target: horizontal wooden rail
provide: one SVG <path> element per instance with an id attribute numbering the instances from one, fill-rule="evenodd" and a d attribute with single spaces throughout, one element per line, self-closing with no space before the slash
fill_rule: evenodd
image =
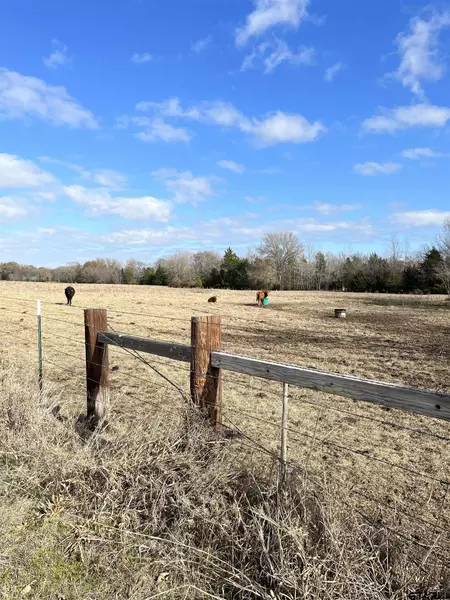
<path id="1" fill-rule="evenodd" d="M 381 405 L 388 407 L 416 413 L 449 421 L 450 417 L 450 394 L 439 394 L 429 391 L 416 389 L 353 377 L 317 371 L 298 366 L 294 366 L 244 357 L 222 352 L 213 352 L 211 362 L 212 366 L 226 370 L 290 384 L 302 387 Z"/>
<path id="2" fill-rule="evenodd" d="M 173 343 L 146 338 L 133 336 L 127 334 L 107 332 L 109 333 L 98 333 L 98 341 L 101 343 L 155 355 L 183 362 L 190 362 L 191 358 L 191 346 L 182 344 Z"/>
<path id="3" fill-rule="evenodd" d="M 211 366 L 217 368 L 324 392 L 427 416 L 450 421 L 450 395 L 437 393 L 430 391 L 410 388 L 402 386 L 348 376 L 317 371 L 298 366 L 282 364 L 270 361 L 255 359 L 222 352 L 212 352 L 211 357 Z M 98 333 L 98 342 L 185 362 L 191 362 L 191 346 L 117 333 Z"/>

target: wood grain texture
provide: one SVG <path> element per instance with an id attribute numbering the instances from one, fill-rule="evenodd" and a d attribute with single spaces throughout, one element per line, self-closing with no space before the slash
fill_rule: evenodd
<path id="1" fill-rule="evenodd" d="M 107 311 L 103 309 L 86 309 L 84 312 L 85 334 L 86 358 L 87 414 L 87 419 L 95 424 L 104 417 L 105 409 L 109 402 L 109 369 L 108 348 L 106 344 L 99 339 L 98 332 L 107 331 Z"/>
<path id="2" fill-rule="evenodd" d="M 173 343 L 128 335 L 129 334 L 107 332 L 99 335 L 99 339 L 102 343 L 151 354 L 184 362 L 190 362 L 191 358 L 191 346 L 182 344 Z"/>
<path id="3" fill-rule="evenodd" d="M 214 367 L 280 382 L 288 383 L 297 386 L 377 404 L 444 420 L 450 420 L 450 394 L 440 394 L 425 390 L 414 389 L 391 384 L 317 371 L 301 367 L 282 364 L 219 352 L 213 352 L 211 363 Z"/>
<path id="4" fill-rule="evenodd" d="M 222 383 L 221 370 L 211 364 L 211 353 L 221 349 L 221 316 L 214 316 L 192 317 L 191 322 L 191 345 L 192 349 L 191 362 L 191 396 L 194 404 L 207 412 L 209 418 L 215 429 L 219 429 L 222 422 Z"/>

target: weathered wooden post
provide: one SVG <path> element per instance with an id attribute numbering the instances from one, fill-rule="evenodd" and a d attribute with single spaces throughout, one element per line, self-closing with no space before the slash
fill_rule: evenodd
<path id="1" fill-rule="evenodd" d="M 85 309 L 84 313 L 85 331 L 86 359 L 86 378 L 87 400 L 87 420 L 95 424 L 104 417 L 105 409 L 109 402 L 109 371 L 108 346 L 98 341 L 98 332 L 107 332 L 107 311 L 103 309 Z"/>
<path id="2" fill-rule="evenodd" d="M 190 381 L 191 397 L 194 404 L 206 412 L 213 426 L 216 430 L 220 429 L 222 422 L 221 410 L 222 406 L 222 380 L 221 369 L 211 366 L 211 352 L 221 351 L 221 317 L 217 315 L 192 317 L 191 322 L 191 370 Z"/>

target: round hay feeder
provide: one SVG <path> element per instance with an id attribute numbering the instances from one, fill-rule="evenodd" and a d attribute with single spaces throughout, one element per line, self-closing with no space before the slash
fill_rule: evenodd
<path id="1" fill-rule="evenodd" d="M 345 319 L 347 316 L 347 309 L 343 308 L 337 308 L 334 310 L 334 314 L 335 318 L 341 319 Z"/>

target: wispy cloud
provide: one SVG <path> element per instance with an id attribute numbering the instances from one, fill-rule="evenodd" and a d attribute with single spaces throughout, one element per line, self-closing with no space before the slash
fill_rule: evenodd
<path id="1" fill-rule="evenodd" d="M 163 116 L 155 116 L 151 117 L 122 115 L 116 119 L 116 127 L 119 129 L 126 129 L 130 127 L 135 127 L 141 130 L 134 134 L 136 138 L 144 142 L 151 143 L 159 141 L 163 141 L 168 143 L 181 142 L 189 142 L 192 138 L 192 134 L 188 129 L 173 126 L 165 121 Z"/>
<path id="2" fill-rule="evenodd" d="M 197 41 L 193 44 L 192 44 L 191 48 L 192 52 L 197 53 L 197 54 L 202 52 L 211 44 L 212 40 L 212 36 L 208 34 L 208 36 Z"/>
<path id="3" fill-rule="evenodd" d="M 41 79 L 26 76 L 0 67 L 0 119 L 22 119 L 30 116 L 59 126 L 64 125 L 75 128 L 82 128 L 97 129 L 99 124 L 92 113 L 86 109 L 61 86 L 51 86 Z"/>
<path id="4" fill-rule="evenodd" d="M 450 26 L 450 12 L 446 11 L 442 13 L 433 12 L 428 19 L 416 17 L 410 21 L 410 29 L 408 33 L 402 33 L 397 36 L 396 42 L 401 61 L 399 66 L 394 75 L 404 86 L 410 88 L 413 93 L 421 98 L 425 97 L 421 81 L 437 81 L 441 79 L 445 71 L 445 66 L 438 47 L 440 31 L 444 28 Z"/>
<path id="5" fill-rule="evenodd" d="M 407 211 L 394 213 L 393 218 L 399 224 L 413 227 L 436 226 L 442 226 L 450 217 L 450 211 L 444 211 L 437 209 L 425 209 L 427 210 Z"/>
<path id="6" fill-rule="evenodd" d="M 112 169 L 96 169 L 90 170 L 78 164 L 72 162 L 45 156 L 41 156 L 39 159 L 42 163 L 58 165 L 73 171 L 77 173 L 81 178 L 92 181 L 103 187 L 113 190 L 121 190 L 127 185 L 127 178 L 124 174 Z"/>
<path id="7" fill-rule="evenodd" d="M 142 141 L 147 142 L 155 142 L 160 140 L 168 143 L 175 142 L 189 142 L 192 138 L 192 134 L 186 129 L 172 126 L 160 118 L 156 118 L 150 120 L 146 126 L 145 130 L 140 132 L 136 133 L 136 137 Z"/>
<path id="8" fill-rule="evenodd" d="M 153 60 L 153 55 L 147 52 L 143 53 L 138 53 L 136 52 L 131 56 L 130 61 L 136 64 L 144 64 Z"/>
<path id="9" fill-rule="evenodd" d="M 334 79 L 337 74 L 345 68 L 345 66 L 342 62 L 338 62 L 326 69 L 324 77 L 326 82 L 331 83 Z"/>
<path id="10" fill-rule="evenodd" d="M 362 124 L 363 129 L 372 133 L 394 133 L 398 131 L 413 128 L 441 128 L 445 126 L 450 119 L 450 108 L 437 106 L 423 103 L 407 106 L 402 106 L 392 109 L 382 109 L 380 115 L 373 116 L 365 120 Z"/>
<path id="11" fill-rule="evenodd" d="M 108 188 L 112 190 L 121 190 L 126 186 L 127 182 L 127 177 L 123 174 L 117 171 L 110 169 L 97 169 L 92 172 L 92 178 L 95 182 L 101 186 Z"/>
<path id="12" fill-rule="evenodd" d="M 345 212 L 357 211 L 362 209 L 362 204 L 336 204 L 316 202 L 313 206 L 313 209 L 325 216 L 330 216 Z"/>
<path id="13" fill-rule="evenodd" d="M 49 173 L 41 169 L 32 161 L 23 159 L 15 155 L 3 153 L 0 156 L 0 189 L 5 188 L 16 189 L 39 188 L 56 182 L 55 178 Z"/>
<path id="14" fill-rule="evenodd" d="M 73 201 L 83 206 L 87 209 L 87 214 L 91 216 L 98 216 L 108 214 L 113 215 L 117 215 L 127 220 L 151 220 L 157 222 L 165 222 L 169 221 L 171 208 L 169 202 L 155 198 L 151 196 L 131 197 L 113 197 L 108 190 L 100 188 L 87 188 L 83 186 L 66 186 L 64 189 L 65 194 Z"/>
<path id="15" fill-rule="evenodd" d="M 299 114 L 286 113 L 279 111 L 267 114 L 264 118 L 260 119 L 248 117 L 231 104 L 222 101 L 206 102 L 184 109 L 181 105 L 179 98 L 171 98 L 162 103 L 148 102 L 139 102 L 136 107 L 140 111 L 155 111 L 164 117 L 181 118 L 203 122 L 223 127 L 236 128 L 250 136 L 258 146 L 268 146 L 280 143 L 303 143 L 315 141 L 319 136 L 327 131 L 325 126 L 319 121 L 311 122 Z"/>
<path id="16" fill-rule="evenodd" d="M 259 36 L 276 26 L 289 26 L 295 29 L 307 15 L 307 9 L 309 4 L 309 0 L 253 0 L 254 6 L 254 10 L 247 16 L 245 25 L 237 29 L 236 34 L 236 41 L 237 45 L 245 45 L 250 38 Z"/>
<path id="17" fill-rule="evenodd" d="M 385 163 L 371 162 L 364 162 L 366 163 L 358 164 L 354 165 L 353 169 L 355 172 L 365 176 L 384 175 L 388 175 L 393 174 L 398 172 L 402 169 L 402 165 L 398 163 L 390 162 Z"/>
<path id="18" fill-rule="evenodd" d="M 310 47 L 300 47 L 298 52 L 293 52 L 284 40 L 280 40 L 275 38 L 273 42 L 267 42 L 257 45 L 250 54 L 245 57 L 241 67 L 242 72 L 252 68 L 256 68 L 261 64 L 266 74 L 270 74 L 279 66 L 285 62 L 294 65 L 305 65 L 309 66 L 314 63 L 315 55 L 315 50 Z"/>
<path id="19" fill-rule="evenodd" d="M 228 160 L 221 160 L 217 162 L 217 164 L 220 168 L 229 170 L 234 172 L 238 174 L 243 174 L 245 170 L 245 169 L 244 165 L 236 163 L 236 162 Z"/>
<path id="20" fill-rule="evenodd" d="M 195 206 L 199 203 L 206 200 L 215 194 L 213 183 L 216 179 L 213 177 L 195 176 L 189 171 L 180 172 L 175 169 L 163 169 L 155 170 L 152 174 L 156 179 L 162 182 L 169 193 L 173 202 L 181 204 L 185 203 L 189 203 Z"/>
<path id="21" fill-rule="evenodd" d="M 57 40 L 53 38 L 52 42 L 53 50 L 48 58 L 44 58 L 44 64 L 49 68 L 55 69 L 61 66 L 66 65 L 70 63 L 72 59 L 68 54 L 68 47 Z"/>
<path id="22" fill-rule="evenodd" d="M 26 207 L 17 199 L 5 196 L 0 196 L 0 219 L 11 219 L 23 217 L 27 215 L 28 211 Z"/>
<path id="23" fill-rule="evenodd" d="M 403 158 L 411 160 L 430 159 L 435 158 L 439 158 L 445 156 L 445 154 L 438 152 L 432 150 L 432 149 L 425 147 L 419 147 L 417 148 L 405 149 L 401 154 Z"/>
<path id="24" fill-rule="evenodd" d="M 91 175 L 90 171 L 86 169 L 82 166 L 78 164 L 68 161 L 47 156 L 39 156 L 39 161 L 46 164 L 52 164 L 64 167 L 73 171 L 77 173 L 82 177 L 90 179 Z"/>

